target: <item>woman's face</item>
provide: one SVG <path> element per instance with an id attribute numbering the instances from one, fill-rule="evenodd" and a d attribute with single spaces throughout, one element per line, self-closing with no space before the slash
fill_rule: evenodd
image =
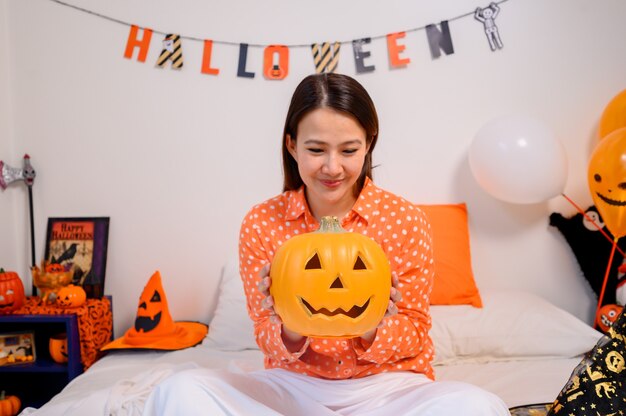
<path id="1" fill-rule="evenodd" d="M 340 218 L 350 211 L 356 199 L 353 193 L 354 186 L 361 172 L 368 149 L 365 130 L 355 119 L 340 112 L 327 108 L 321 108 L 312 111 L 303 117 L 298 126 L 295 142 L 288 134 L 286 138 L 289 151 L 297 163 L 300 175 L 305 185 L 308 204 L 314 216 L 318 219 L 326 215 L 334 215 Z"/>

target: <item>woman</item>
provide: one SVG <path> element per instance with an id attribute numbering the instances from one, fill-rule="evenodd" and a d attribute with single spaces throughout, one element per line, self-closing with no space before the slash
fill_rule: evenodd
<path id="1" fill-rule="evenodd" d="M 455 382 L 435 382 L 431 363 L 435 349 L 427 332 L 430 328 L 429 301 L 433 278 L 433 262 L 430 228 L 424 213 L 411 203 L 379 188 L 372 181 L 372 154 L 378 138 L 378 120 L 374 104 L 365 89 L 351 77 L 337 74 L 319 74 L 306 77 L 294 91 L 285 124 L 282 148 L 284 175 L 283 193 L 252 208 L 243 221 L 240 234 L 240 267 L 250 316 L 254 322 L 256 340 L 265 357 L 265 369 L 244 375 L 200 370 L 168 379 L 151 397 L 150 406 L 167 414 L 190 414 L 191 409 L 178 407 L 183 401 L 200 414 L 371 415 L 509 415 L 508 409 L 498 397 L 471 385 Z M 309 338 L 286 328 L 273 308 L 273 300 L 269 293 L 269 265 L 278 247 L 295 235 L 317 230 L 322 216 L 337 216 L 345 230 L 367 234 L 382 247 L 390 261 L 394 281 L 387 313 L 378 326 L 357 338 Z"/>

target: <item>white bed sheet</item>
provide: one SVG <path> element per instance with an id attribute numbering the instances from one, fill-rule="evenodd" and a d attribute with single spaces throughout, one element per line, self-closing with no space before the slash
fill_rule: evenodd
<path id="1" fill-rule="evenodd" d="M 42 416 L 55 415 L 79 416 L 90 415 L 128 415 L 139 414 L 152 387 L 166 376 L 183 369 L 194 367 L 220 368 L 238 372 L 252 371 L 263 368 L 260 350 L 222 351 L 200 345 L 194 348 L 172 352 L 138 351 L 119 351 L 110 353 L 92 366 L 88 371 L 74 380 L 59 394 L 39 409 L 25 409 L 21 414 Z M 521 405 L 553 401 L 579 361 L 579 357 L 514 361 L 500 361 L 488 363 L 474 363 L 434 366 L 438 380 L 455 380 L 469 382 L 484 388 L 500 396 L 509 407 Z"/>

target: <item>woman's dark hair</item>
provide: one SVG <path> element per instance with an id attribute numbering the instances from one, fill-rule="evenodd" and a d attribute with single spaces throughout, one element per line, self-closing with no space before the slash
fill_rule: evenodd
<path id="1" fill-rule="evenodd" d="M 299 189 L 303 184 L 296 161 L 288 151 L 286 140 L 288 134 L 292 140 L 297 141 L 297 128 L 303 117 L 313 110 L 321 108 L 329 108 L 343 113 L 355 119 L 364 129 L 366 133 L 366 143 L 369 147 L 361 173 L 356 183 L 354 192 L 357 197 L 364 184 L 366 176 L 372 178 L 372 155 L 378 136 L 378 117 L 373 101 L 363 86 L 352 78 L 346 75 L 331 73 L 309 75 L 303 79 L 295 90 L 290 103 L 284 127 L 282 147 L 283 174 L 284 178 L 283 191 Z"/>

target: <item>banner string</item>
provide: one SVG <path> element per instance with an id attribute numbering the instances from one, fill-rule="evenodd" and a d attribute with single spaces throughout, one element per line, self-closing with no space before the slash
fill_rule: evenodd
<path id="1" fill-rule="evenodd" d="M 68 7 L 87 14 L 129 27 L 134 25 L 134 24 L 112 17 L 101 14 L 66 2 L 61 0 L 48 0 L 60 5 Z M 243 42 L 239 42 L 215 40 L 208 38 L 202 38 L 179 34 L 180 38 L 195 41 L 212 40 L 214 44 L 219 44 L 239 46 Z M 457 20 L 474 15 L 475 11 L 471 11 L 457 16 L 446 20 L 449 22 Z M 426 29 L 426 26 L 423 26 L 401 31 L 391 33 L 402 33 L 400 32 L 410 33 Z M 283 45 L 291 48 L 301 48 L 303 47 L 310 48 L 312 43 L 308 44 L 291 44 Z M 153 33 L 160 34 L 165 36 L 171 33 L 150 28 Z M 247 43 L 251 47 L 265 47 L 269 44 L 263 44 Z M 373 40 L 385 38 L 387 34 L 383 35 L 379 35 L 368 37 Z M 337 42 L 343 44 L 352 43 L 353 39 L 350 40 Z M 496 4 L 500 4 L 509 0 L 500 0 L 492 3 Z M 146 29 L 148 27 L 139 26 Z"/>

